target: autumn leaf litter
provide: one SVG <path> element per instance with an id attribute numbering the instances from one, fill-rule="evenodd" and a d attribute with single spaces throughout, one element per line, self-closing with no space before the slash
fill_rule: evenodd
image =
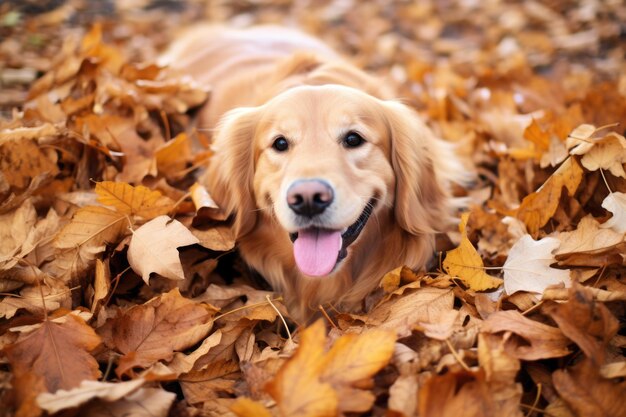
<path id="1" fill-rule="evenodd" d="M 0 78 L 2 85 L 0 133 L 0 338 L 0 415 L 36 416 L 61 412 L 79 415 L 194 416 L 321 416 L 344 415 L 431 416 L 626 416 L 625 302 L 626 163 L 626 83 L 623 38 L 626 10 L 620 2 L 505 2 L 398 3 L 392 8 L 384 2 L 315 4 L 305 9 L 287 2 L 188 3 L 177 10 L 117 5 L 115 17 L 89 3 L 68 1 L 37 14 L 25 7 L 0 6 Z M 296 22 L 389 83 L 397 83 L 405 100 L 423 114 L 436 133 L 455 143 L 478 181 L 471 189 L 454 191 L 469 201 L 458 232 L 449 233 L 430 272 L 414 272 L 400 265 L 381 279 L 380 289 L 366 299 L 367 312 L 351 313 L 324 306 L 323 320 L 297 329 L 277 295 L 247 269 L 232 250 L 235 243 L 213 200 L 196 178 L 210 158 L 210 132 L 193 127 L 193 111 L 210 97 L 189 79 L 175 77 L 155 64 L 158 52 L 180 27 L 202 17 L 236 24 Z"/>

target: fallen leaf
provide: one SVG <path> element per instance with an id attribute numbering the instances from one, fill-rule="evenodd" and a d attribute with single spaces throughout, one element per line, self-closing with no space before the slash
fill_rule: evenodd
<path id="1" fill-rule="evenodd" d="M 189 141 L 187 136 L 184 132 L 177 135 L 176 137 L 157 148 L 155 154 L 158 171 L 167 177 L 175 178 L 176 176 L 180 176 L 187 167 L 187 163 L 191 160 L 192 155 L 190 150 Z"/>
<path id="2" fill-rule="evenodd" d="M 100 344 L 101 340 L 94 330 L 81 319 L 69 313 L 61 324 L 45 319 L 40 327 L 32 331 L 21 335 L 17 342 L 6 347 L 5 352 L 11 366 L 14 377 L 13 385 L 18 399 L 28 399 L 34 401 L 33 393 L 46 392 L 53 393 L 60 389 L 70 389 L 76 387 L 84 380 L 96 380 L 100 375 L 98 364 L 90 352 Z M 25 401 L 20 403 L 20 409 L 33 406 Z"/>
<path id="3" fill-rule="evenodd" d="M 138 186 L 134 187 L 126 183 L 118 182 L 105 181 L 96 184 L 95 190 L 98 197 L 97 199 L 101 204 L 113 207 L 120 213 L 128 215 L 135 215 L 143 218 L 149 220 L 166 214 L 174 208 L 174 202 L 168 197 L 162 195 L 160 191 L 155 191 L 143 186 Z"/>
<path id="4" fill-rule="evenodd" d="M 555 213 L 559 203 L 563 187 L 567 189 L 568 195 L 573 196 L 581 182 L 583 177 L 583 171 L 578 162 L 572 157 L 568 157 L 561 165 L 539 189 L 533 193 L 525 197 L 517 211 L 516 216 L 526 224 L 530 233 L 536 236 L 540 228 L 544 226 Z"/>
<path id="5" fill-rule="evenodd" d="M 604 228 L 609 228 L 622 235 L 626 233 L 626 194 L 619 192 L 612 192 L 602 201 L 602 206 L 613 214 L 613 216 L 600 226 Z"/>
<path id="6" fill-rule="evenodd" d="M 55 239 L 55 247 L 62 249 L 76 249 L 87 244 L 92 247 L 96 246 L 100 246 L 107 243 L 116 243 L 123 233 L 128 225 L 127 218 L 123 213 L 116 212 L 100 206 L 88 206 L 78 210 L 72 218 L 71 222 L 61 229 Z"/>
<path id="7" fill-rule="evenodd" d="M 148 284 L 152 271 L 172 280 L 180 280 L 185 279 L 177 248 L 198 243 L 198 239 L 192 235 L 190 231 L 179 222 L 171 219 L 167 216 L 159 216 L 134 231 L 130 243 L 128 251 L 128 261 L 135 272 L 142 276 L 143 280 Z"/>
<path id="8" fill-rule="evenodd" d="M 597 365 L 588 359 L 582 361 L 575 366 L 567 370 L 558 370 L 554 372 L 553 377 L 554 385 L 559 395 L 578 416 L 593 417 L 622 417 L 626 416 L 626 381 L 615 381 L 602 378 L 599 374 Z"/>
<path id="9" fill-rule="evenodd" d="M 513 310 L 507 311 L 499 311 L 491 314 L 483 323 L 481 328 L 481 332 L 486 333 L 491 333 L 510 332 L 522 338 L 523 342 L 513 338 L 508 338 L 504 345 L 506 352 L 510 355 L 518 359 L 527 360 L 534 360 L 558 357 L 564 356 L 570 353 L 568 346 L 570 343 L 569 339 L 565 337 L 559 329 L 528 319 L 518 312 Z"/>
<path id="10" fill-rule="evenodd" d="M 196 344 L 206 336 L 212 327 L 213 323 L 212 317 L 214 312 L 206 306 L 198 304 L 182 297 L 177 288 L 141 305 L 134 306 L 127 310 L 122 312 L 116 317 L 107 321 L 105 325 L 98 330 L 106 344 L 124 355 L 120 360 L 116 372 L 120 375 L 130 372 L 133 367 L 147 367 L 159 360 L 172 360 L 174 352 L 184 350 Z"/>
<path id="11" fill-rule="evenodd" d="M 87 380 L 83 380 L 79 386 L 69 390 L 60 389 L 53 394 L 49 393 L 42 393 L 37 396 L 37 404 L 44 410 L 50 413 L 55 413 L 61 410 L 77 407 L 88 402 L 96 398 L 100 398 L 106 401 L 113 401 L 121 399 L 138 390 L 145 382 L 142 378 L 133 380 L 115 383 Z"/>
<path id="12" fill-rule="evenodd" d="M 167 417 L 173 402 L 176 398 L 176 394 L 162 389 L 154 388 L 141 388 L 135 392 L 128 395 L 124 398 L 111 402 L 100 400 L 93 401 L 80 410 L 81 414 L 90 417 L 124 417 L 128 416 L 139 417 Z"/>
<path id="13" fill-rule="evenodd" d="M 400 375 L 389 389 L 389 399 L 388 404 L 389 410 L 398 413 L 402 416 L 414 416 L 417 409 L 418 387 L 417 375 Z"/>
<path id="14" fill-rule="evenodd" d="M 21 138 L 22 134 L 27 134 L 24 132 L 17 133 L 15 130 L 11 131 L 0 131 L 0 170 L 3 174 L 8 185 L 17 189 L 25 189 L 33 179 L 42 174 L 45 174 L 52 177 L 58 173 L 57 165 L 44 153 L 34 140 Z M 45 125 L 38 128 L 22 128 L 33 131 L 28 133 L 38 136 L 43 133 L 49 133 L 44 127 Z M 11 138 L 15 135 L 21 136 L 19 139 Z"/>
<path id="15" fill-rule="evenodd" d="M 570 280 L 568 271 L 555 269 L 550 267 L 551 263 L 556 263 L 556 259 L 552 254 L 560 244 L 559 240 L 547 237 L 537 241 L 533 240 L 530 235 L 525 235 L 514 244 L 503 267 L 504 275 L 504 288 L 507 294 L 512 294 L 518 291 L 525 291 L 541 294 L 548 286 L 562 284 L 569 286 Z"/>
<path id="16" fill-rule="evenodd" d="M 595 301 L 592 292 L 578 284 L 571 288 L 569 300 L 565 303 L 553 303 L 543 306 L 547 313 L 557 324 L 565 336 L 569 338 L 579 346 L 588 358 L 598 365 L 604 364 L 605 358 L 605 351 L 609 342 L 615 335 L 619 328 L 619 322 L 604 305 Z"/>
<path id="17" fill-rule="evenodd" d="M 447 252 L 446 257 L 443 262 L 443 266 L 450 275 L 457 277 L 472 290 L 477 291 L 482 291 L 499 287 L 502 283 L 502 280 L 491 276 L 486 273 L 482 259 L 467 237 L 466 225 L 469 217 L 469 213 L 464 213 L 462 217 L 460 225 L 461 239 L 460 245 L 455 249 Z"/>
<path id="18" fill-rule="evenodd" d="M 557 250 L 554 253 L 558 255 L 569 253 L 593 251 L 614 246 L 624 241 L 624 235 L 614 231 L 610 228 L 601 228 L 600 224 L 590 215 L 588 215 L 580 220 L 576 230 L 569 232 L 563 232 L 555 236 L 561 243 Z"/>
<path id="19" fill-rule="evenodd" d="M 271 417 L 272 415 L 262 404 L 249 398 L 245 397 L 239 397 L 230 407 L 231 411 L 240 417 Z"/>

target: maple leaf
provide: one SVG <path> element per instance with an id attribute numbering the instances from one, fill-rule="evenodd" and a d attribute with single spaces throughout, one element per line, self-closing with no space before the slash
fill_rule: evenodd
<path id="1" fill-rule="evenodd" d="M 492 277 L 485 272 L 483 261 L 467 237 L 466 225 L 469 217 L 469 213 L 464 213 L 459 227 L 462 236 L 461 241 L 458 247 L 446 253 L 446 257 L 443 262 L 443 266 L 450 275 L 458 277 L 465 284 L 471 289 L 475 291 L 482 291 L 499 287 L 503 280 Z"/>
<path id="2" fill-rule="evenodd" d="M 530 235 L 525 235 L 512 246 L 503 268 L 504 274 L 504 290 L 509 295 L 519 291 L 535 292 L 541 294 L 549 286 L 563 283 L 568 286 L 570 281 L 568 270 L 560 270 L 549 267 L 557 261 L 552 253 L 560 244 L 558 239 L 547 237 L 537 241 L 533 240 Z"/>
<path id="3" fill-rule="evenodd" d="M 513 310 L 499 311 L 492 314 L 484 321 L 481 328 L 481 332 L 488 333 L 510 332 L 520 336 L 528 343 L 521 343 L 511 338 L 504 345 L 505 351 L 510 355 L 516 358 L 524 360 L 533 360 L 565 356 L 570 353 L 567 347 L 570 342 L 562 333 L 559 329 L 528 319 L 518 312 Z"/>
<path id="4" fill-rule="evenodd" d="M 602 169 L 609 170 L 613 175 L 626 178 L 626 173 L 623 168 L 623 163 L 626 162 L 626 140 L 623 136 L 613 132 L 593 138 L 610 127 L 615 125 L 610 125 L 597 128 L 592 125 L 581 125 L 574 130 L 568 137 L 568 144 L 572 146 L 576 144 L 570 152 L 573 155 L 583 155 L 581 162 L 584 167 L 591 171 Z"/>
<path id="5" fill-rule="evenodd" d="M 180 351 L 196 344 L 206 336 L 212 327 L 212 322 L 213 311 L 207 307 L 182 297 L 178 289 L 174 289 L 141 305 L 134 306 L 127 310 L 120 313 L 116 318 L 108 320 L 106 324 L 98 330 L 107 345 L 124 354 L 118 365 L 117 373 L 121 375 L 129 372 L 132 367 L 146 367 L 161 359 L 171 360 L 175 351 Z"/>
<path id="6" fill-rule="evenodd" d="M 278 372 L 266 389 L 275 400 L 282 415 L 289 416 L 335 416 L 340 409 L 344 412 L 354 410 L 354 405 L 339 396 L 336 390 L 350 389 L 352 384 L 372 376 L 388 362 L 392 355 L 395 338 L 392 332 L 374 329 L 366 331 L 358 335 L 350 334 L 341 336 L 327 353 L 324 352 L 324 324 L 318 321 L 302 332 L 300 345 L 295 354 Z M 354 391 L 352 395 L 359 395 Z M 363 410 L 369 409 L 370 405 Z"/>
<path id="7" fill-rule="evenodd" d="M 563 187 L 567 189 L 568 195 L 573 196 L 582 180 L 583 176 L 583 171 L 576 159 L 569 157 L 561 165 L 539 189 L 533 193 L 525 197 L 517 211 L 516 216 L 526 224 L 529 230 L 532 235 L 537 235 L 539 229 L 545 225 L 552 217 L 558 207 Z"/>
<path id="8" fill-rule="evenodd" d="M 70 389 L 76 387 L 84 380 L 95 380 L 100 374 L 97 362 L 89 352 L 96 348 L 100 344 L 101 340 L 94 330 L 81 319 L 73 314 L 68 314 L 55 320 L 46 320 L 36 329 L 28 333 L 21 335 L 18 341 L 6 347 L 5 352 L 11 366 L 14 377 L 13 385 L 18 399 L 28 400 L 21 403 L 20 408 L 26 408 L 34 406 L 30 401 L 34 401 L 33 388 L 37 392 L 54 392 L 60 389 Z"/>
<path id="9" fill-rule="evenodd" d="M 101 204 L 113 207 L 120 213 L 139 216 L 147 220 L 166 214 L 174 208 L 174 203 L 168 196 L 163 196 L 161 192 L 152 190 L 143 186 L 138 186 L 134 187 L 126 183 L 118 182 L 105 181 L 96 184 L 95 191 L 98 196 L 98 200 Z"/>
<path id="10" fill-rule="evenodd" d="M 620 234 L 626 234 L 626 194 L 619 192 L 612 192 L 602 201 L 602 206 L 613 214 L 614 216 L 600 226 L 604 228 L 609 228 Z"/>
<path id="11" fill-rule="evenodd" d="M 143 280 L 148 284 L 151 272 L 155 272 L 164 277 L 175 280 L 184 280 L 184 274 L 177 249 L 179 247 L 191 245 L 199 242 L 195 236 L 179 222 L 171 219 L 167 216 L 160 216 L 143 225 L 134 232 L 128 250 L 128 261 L 135 272 L 142 276 Z"/>

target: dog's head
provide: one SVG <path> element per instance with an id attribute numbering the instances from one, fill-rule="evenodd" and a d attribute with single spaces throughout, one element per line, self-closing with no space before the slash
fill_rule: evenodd
<path id="1" fill-rule="evenodd" d="M 251 232 L 258 221 L 276 222 L 282 234 L 291 236 L 295 261 L 302 273 L 309 276 L 322 276 L 331 274 L 351 252 L 350 247 L 367 228 L 380 228 L 374 217 L 382 210 L 388 210 L 395 225 L 412 235 L 430 234 L 445 227 L 450 219 L 449 181 L 461 171 L 448 145 L 436 139 L 412 110 L 400 103 L 380 100 L 356 89 L 335 85 L 295 87 L 278 95 L 260 107 L 235 109 L 224 116 L 214 139 L 215 154 L 208 173 L 209 187 L 214 198 L 227 213 L 234 215 L 236 233 L 241 237 Z"/>

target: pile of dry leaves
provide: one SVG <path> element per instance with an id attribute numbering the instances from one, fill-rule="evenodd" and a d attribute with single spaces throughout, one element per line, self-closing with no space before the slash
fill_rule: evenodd
<path id="1" fill-rule="evenodd" d="M 79 1 L 9 2 L 0 6 L 0 309 L 0 416 L 35 416 L 59 413 L 69 416 L 322 416 L 345 415 L 404 416 L 626 416 L 625 302 L 626 224 L 626 74 L 624 51 L 626 8 L 621 1 L 404 2 L 340 0 L 317 2 L 264 1 L 212 2 L 94 2 Z M 193 129 L 193 111 L 209 97 L 190 80 L 174 78 L 154 63 L 157 52 L 179 27 L 202 18 L 239 25 L 263 22 L 296 24 L 319 36 L 369 70 L 399 85 L 405 99 L 421 112 L 439 135 L 457 143 L 478 181 L 471 190 L 457 190 L 470 200 L 452 249 L 441 254 L 437 270 L 419 274 L 400 266 L 383 277 L 367 314 L 356 315 L 326 307 L 328 319 L 296 328 L 276 295 L 240 263 L 228 228 L 202 226 L 216 209 L 205 189 L 195 180 L 209 159 L 209 133 Z"/>

